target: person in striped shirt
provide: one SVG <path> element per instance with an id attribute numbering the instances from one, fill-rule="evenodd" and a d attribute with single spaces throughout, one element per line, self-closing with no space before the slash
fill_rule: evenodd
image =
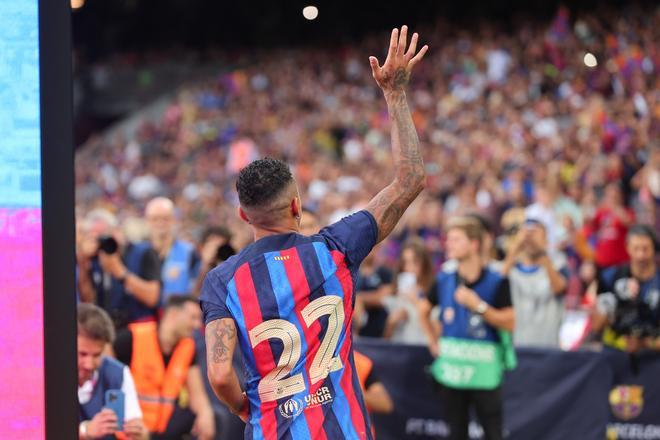
<path id="1" fill-rule="evenodd" d="M 373 198 L 365 209 L 349 216 L 311 236 L 300 235 L 302 205 L 296 183 L 287 164 L 267 157 L 253 162 L 240 171 L 236 185 L 240 204 L 239 215 L 254 228 L 255 242 L 208 273 L 203 284 L 200 300 L 206 326 L 207 359 L 209 380 L 218 397 L 246 422 L 245 439 L 372 439 L 371 428 L 354 362 L 351 331 L 354 302 L 354 287 L 359 265 L 375 245 L 390 233 L 405 210 L 424 188 L 424 167 L 417 135 L 407 103 L 405 91 L 412 69 L 423 57 L 429 47 L 416 51 L 418 35 L 414 34 L 407 45 L 407 26 L 392 31 L 388 55 L 382 67 L 374 56 L 369 58 L 374 78 L 384 94 L 392 121 L 391 138 L 395 175 L 391 183 Z M 245 393 L 241 388 L 231 360 L 238 341 L 245 365 Z"/>

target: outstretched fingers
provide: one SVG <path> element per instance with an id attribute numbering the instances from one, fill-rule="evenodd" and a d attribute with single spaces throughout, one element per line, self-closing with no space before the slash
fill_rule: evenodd
<path id="1" fill-rule="evenodd" d="M 392 31 L 391 36 L 390 43 L 387 56 L 385 61 L 385 65 L 386 64 L 395 56 L 397 49 L 399 33 L 398 28 L 394 28 Z"/>
<path id="2" fill-rule="evenodd" d="M 428 49 L 428 45 L 424 45 L 420 50 L 410 61 L 408 65 L 409 67 L 410 68 L 414 67 L 424 56 Z"/>
<path id="3" fill-rule="evenodd" d="M 410 46 L 407 51 L 405 55 L 406 60 L 407 59 L 411 59 L 415 53 L 417 45 L 418 39 L 418 34 L 414 33 L 411 39 Z"/>
<path id="4" fill-rule="evenodd" d="M 396 52 L 397 56 L 401 56 L 404 55 L 407 39 L 407 31 L 408 29 L 406 25 L 402 26 L 401 31 L 399 37 L 397 50 Z"/>
<path id="5" fill-rule="evenodd" d="M 372 75 L 376 78 L 377 74 L 381 67 L 380 66 L 377 58 L 373 56 L 369 56 L 369 60 L 372 71 Z"/>

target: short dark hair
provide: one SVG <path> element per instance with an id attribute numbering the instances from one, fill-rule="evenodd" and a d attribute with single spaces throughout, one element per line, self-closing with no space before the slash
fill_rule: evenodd
<path id="1" fill-rule="evenodd" d="M 201 243 L 205 243 L 211 236 L 217 236 L 225 238 L 228 241 L 230 241 L 232 237 L 232 234 L 228 227 L 213 225 L 207 227 L 203 232 L 201 236 Z"/>
<path id="2" fill-rule="evenodd" d="M 115 331 L 113 323 L 108 314 L 102 309 L 95 305 L 87 303 L 82 303 L 77 306 L 77 322 L 78 334 L 96 341 L 102 341 L 108 343 L 112 343 L 115 338 Z"/>
<path id="3" fill-rule="evenodd" d="M 168 297 L 164 309 L 166 310 L 172 308 L 180 308 L 184 306 L 188 302 L 190 302 L 197 305 L 199 301 L 197 298 L 191 295 L 176 294 Z"/>
<path id="4" fill-rule="evenodd" d="M 242 206 L 251 207 L 262 205 L 266 205 L 281 193 L 293 180 L 293 176 L 287 164 L 280 160 L 267 157 L 254 161 L 240 171 L 236 184 L 239 200 Z"/>
<path id="5" fill-rule="evenodd" d="M 628 240 L 633 236 L 641 236 L 649 238 L 653 244 L 655 250 L 657 251 L 659 246 L 657 236 L 655 232 L 651 226 L 643 224 L 635 224 L 629 228 L 626 238 Z"/>

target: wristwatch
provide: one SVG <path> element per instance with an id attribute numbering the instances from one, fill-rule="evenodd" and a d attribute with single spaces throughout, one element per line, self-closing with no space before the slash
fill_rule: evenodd
<path id="1" fill-rule="evenodd" d="M 479 303 L 475 309 L 475 312 L 480 315 L 482 315 L 488 310 L 489 306 L 486 302 L 482 300 Z"/>
<path id="2" fill-rule="evenodd" d="M 87 440 L 88 438 L 87 434 L 89 421 L 84 421 L 80 423 L 79 428 L 79 438 L 83 440 Z"/>

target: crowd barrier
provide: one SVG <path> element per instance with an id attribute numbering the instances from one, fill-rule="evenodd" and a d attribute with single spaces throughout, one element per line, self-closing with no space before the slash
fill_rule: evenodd
<path id="1" fill-rule="evenodd" d="M 503 385 L 504 405 L 504 423 L 506 438 L 514 440 L 621 439 L 660 439 L 660 356 L 653 354 L 642 354 L 636 357 L 613 350 L 568 352 L 530 348 L 517 350 L 518 367 L 507 374 Z M 431 357 L 425 347 L 395 345 L 384 341 L 360 339 L 355 347 L 373 359 L 376 374 L 392 396 L 395 412 L 385 416 L 374 415 L 374 419 L 378 440 L 435 439 L 447 437 L 448 428 L 443 419 L 443 406 L 452 403 L 440 401 L 433 381 L 427 372 Z M 474 421 L 470 426 L 470 438 L 481 439 L 481 427 Z"/>
<path id="2" fill-rule="evenodd" d="M 504 425 L 506 438 L 513 440 L 569 440 L 660 439 L 660 355 L 644 354 L 634 357 L 614 350 L 569 352 L 529 348 L 517 350 L 518 367 L 507 374 L 503 385 L 504 405 Z M 451 403 L 440 400 L 434 382 L 427 372 L 432 359 L 426 347 L 401 345 L 375 339 L 363 338 L 355 340 L 355 348 L 373 359 L 375 373 L 391 395 L 395 408 L 393 414 L 373 416 L 377 440 L 425 440 L 446 438 L 450 430 L 443 419 L 443 407 Z M 236 417 L 222 410 L 218 439 L 241 439 L 243 427 Z M 470 438 L 477 439 L 482 438 L 482 429 L 474 420 L 470 425 Z"/>

